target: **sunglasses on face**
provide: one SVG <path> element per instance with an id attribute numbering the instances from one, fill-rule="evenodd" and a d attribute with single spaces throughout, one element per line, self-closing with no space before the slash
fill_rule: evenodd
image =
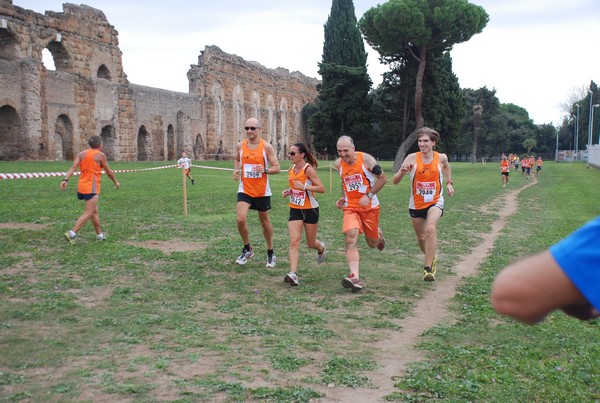
<path id="1" fill-rule="evenodd" d="M 256 127 L 252 126 L 248 127 L 249 126 L 245 127 L 245 130 L 248 131 L 255 131 L 255 130 L 260 128 L 261 127 Z"/>
<path id="2" fill-rule="evenodd" d="M 293 151 L 291 151 L 287 153 L 289 154 L 287 155 L 291 156 L 295 156 L 297 153 Z"/>

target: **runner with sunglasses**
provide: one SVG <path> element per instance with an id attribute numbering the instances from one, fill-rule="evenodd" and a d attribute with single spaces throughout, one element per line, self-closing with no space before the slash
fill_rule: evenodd
<path id="1" fill-rule="evenodd" d="M 241 254 L 236 260 L 237 265 L 245 265 L 254 255 L 254 251 L 250 243 L 247 216 L 250 209 L 257 210 L 267 247 L 267 255 L 266 268 L 275 268 L 276 262 L 273 246 L 273 230 L 269 217 L 271 192 L 268 175 L 280 173 L 280 166 L 273 146 L 260 137 L 261 128 L 258 120 L 253 117 L 246 120 L 245 129 L 247 138 L 236 145 L 236 153 L 234 163 L 233 179 L 239 182 L 236 213 L 237 226 L 244 245 Z"/>
<path id="2" fill-rule="evenodd" d="M 290 187 L 282 192 L 282 196 L 289 198 L 289 205 L 290 209 L 288 225 L 290 239 L 289 254 L 290 271 L 284 278 L 284 282 L 296 287 L 299 283 L 298 274 L 299 249 L 302 238 L 303 228 L 306 235 L 306 242 L 308 247 L 318 252 L 316 259 L 317 264 L 321 264 L 325 259 L 325 243 L 317 239 L 317 229 L 319 218 L 319 205 L 314 193 L 325 193 L 325 188 L 316 171 L 318 164 L 317 160 L 307 149 L 303 143 L 296 143 L 290 147 L 288 158 L 293 163 L 288 172 L 288 178 Z"/>

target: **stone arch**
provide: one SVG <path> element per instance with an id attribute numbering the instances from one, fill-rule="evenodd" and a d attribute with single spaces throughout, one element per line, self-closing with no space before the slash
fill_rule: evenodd
<path id="1" fill-rule="evenodd" d="M 167 128 L 167 161 L 177 160 L 176 141 L 174 129 L 172 124 L 169 124 Z"/>
<path id="2" fill-rule="evenodd" d="M 116 136 L 116 131 L 113 125 L 107 125 L 102 128 L 100 135 L 103 140 L 103 145 L 102 150 L 106 156 L 108 160 L 117 160 L 117 145 L 118 147 Z"/>
<path id="3" fill-rule="evenodd" d="M 0 160 L 16 160 L 22 157 L 23 146 L 19 140 L 19 135 L 21 128 L 20 119 L 15 108 L 9 105 L 3 105 L 0 109 Z"/>
<path id="4" fill-rule="evenodd" d="M 276 115 L 277 115 L 276 111 L 275 102 L 273 96 L 269 94 L 266 101 L 267 124 L 268 130 L 268 139 L 269 143 L 274 144 L 276 137 L 277 130 L 276 121 Z"/>
<path id="5" fill-rule="evenodd" d="M 288 143 L 297 142 L 302 141 L 300 133 L 302 133 L 302 108 L 298 100 L 294 100 L 292 108 L 292 115 L 293 123 L 292 121 L 293 129 L 293 133 L 290 134 Z"/>
<path id="6" fill-rule="evenodd" d="M 219 82 L 215 82 L 212 86 L 211 93 L 213 101 L 214 117 L 214 131 L 218 139 L 223 137 L 224 131 L 223 120 L 225 105 L 225 99 L 223 86 Z"/>
<path id="7" fill-rule="evenodd" d="M 260 121 L 261 121 L 260 110 L 260 95 L 255 89 L 252 93 L 250 103 L 251 108 L 252 112 L 252 116 L 256 118 Z"/>
<path id="8" fill-rule="evenodd" d="M 182 111 L 177 111 L 177 133 L 175 139 L 175 155 L 178 156 L 187 149 L 186 144 L 186 137 L 185 133 L 188 132 L 189 134 L 190 126 L 190 120 L 189 116 Z"/>
<path id="9" fill-rule="evenodd" d="M 280 127 L 281 125 L 280 133 L 277 137 L 277 145 L 276 150 L 277 154 L 280 159 L 287 154 L 288 143 L 287 116 L 288 110 L 288 106 L 286 98 L 282 98 L 280 102 L 279 110 L 280 116 Z"/>
<path id="10" fill-rule="evenodd" d="M 203 159 L 206 151 L 205 145 L 201 135 L 199 133 L 196 137 L 193 149 L 194 157 L 194 159 Z"/>
<path id="11" fill-rule="evenodd" d="M 21 53 L 19 45 L 15 34 L 5 29 L 0 29 L 0 59 L 12 61 L 21 58 Z"/>
<path id="12" fill-rule="evenodd" d="M 56 71 L 71 72 L 72 68 L 72 60 L 71 56 L 66 48 L 60 39 L 60 35 L 57 34 L 57 40 L 50 41 L 46 47 L 52 55 L 53 60 Z"/>
<path id="13" fill-rule="evenodd" d="M 74 160 L 73 139 L 73 125 L 71 120 L 66 114 L 61 114 L 56 120 L 54 129 L 54 133 L 50 136 L 49 153 L 50 157 L 56 160 Z"/>
<path id="14" fill-rule="evenodd" d="M 112 79 L 110 71 L 106 65 L 104 64 L 103 64 L 99 66 L 97 72 L 96 77 L 101 79 L 105 79 L 109 81 L 113 80 Z"/>
<path id="15" fill-rule="evenodd" d="M 137 161 L 152 161 L 152 139 L 150 134 L 147 130 L 143 124 L 138 130 L 137 141 Z"/>
<path id="16" fill-rule="evenodd" d="M 45 47 L 42 51 L 42 63 L 47 71 L 56 71 L 56 67 L 55 66 L 53 57 L 50 51 L 46 48 Z"/>
<path id="17" fill-rule="evenodd" d="M 243 99 L 243 91 L 240 85 L 235 85 L 233 92 L 233 131 L 235 134 L 233 137 L 233 146 L 242 139 L 242 134 L 244 122 Z"/>

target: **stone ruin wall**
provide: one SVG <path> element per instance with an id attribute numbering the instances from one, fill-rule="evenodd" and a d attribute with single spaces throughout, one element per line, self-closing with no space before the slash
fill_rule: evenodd
<path id="1" fill-rule="evenodd" d="M 273 144 L 280 158 L 285 158 L 289 146 L 297 141 L 307 142 L 307 127 L 302 114 L 305 105 L 314 102 L 317 96 L 317 80 L 282 68 L 272 69 L 224 52 L 214 45 L 206 47 L 188 73 L 189 94 L 130 84 L 122 66 L 122 54 L 118 45 L 118 32 L 108 22 L 102 11 L 83 5 L 64 4 L 62 13 L 46 11 L 44 15 L 13 5 L 12 0 L 0 0 L 0 160 L 33 159 L 71 159 L 87 146 L 87 138 L 94 133 L 104 138 L 104 151 L 111 160 L 133 161 L 138 160 L 175 160 L 183 150 L 195 159 L 232 159 L 235 144 L 246 135 L 242 127 L 248 117 L 255 116 L 262 122 L 264 138 Z M 47 70 L 42 61 L 42 49 L 47 49 L 52 53 L 56 70 Z"/>

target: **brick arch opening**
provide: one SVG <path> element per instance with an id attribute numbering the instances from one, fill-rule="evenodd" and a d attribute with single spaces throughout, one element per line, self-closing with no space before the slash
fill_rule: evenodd
<path id="1" fill-rule="evenodd" d="M 172 124 L 169 124 L 167 128 L 167 160 L 175 160 L 177 155 L 175 136 L 175 134 L 174 129 Z"/>
<path id="2" fill-rule="evenodd" d="M 111 125 L 107 125 L 102 128 L 100 136 L 102 137 L 103 141 L 103 145 L 102 150 L 106 156 L 108 160 L 116 160 L 117 153 L 116 134 L 115 128 Z"/>
<path id="3" fill-rule="evenodd" d="M 3 59 L 11 61 L 19 59 L 21 57 L 20 50 L 16 37 L 13 33 L 7 30 L 0 29 L 0 59 Z"/>
<path id="4" fill-rule="evenodd" d="M 22 157 L 22 145 L 19 140 L 20 126 L 20 119 L 16 110 L 11 106 L 5 105 L 0 108 L 0 160 L 16 160 Z"/>
<path id="5" fill-rule="evenodd" d="M 105 64 L 101 64 L 103 65 L 100 65 L 97 71 L 96 77 L 101 79 L 105 79 L 111 81 L 112 79 L 110 71 L 106 65 Z"/>
<path id="6" fill-rule="evenodd" d="M 206 150 L 204 142 L 201 135 L 199 133 L 196 137 L 194 146 L 193 150 L 195 159 L 204 159 Z"/>
<path id="7" fill-rule="evenodd" d="M 45 47 L 50 51 L 53 60 L 56 71 L 71 72 L 71 57 L 69 53 L 65 47 L 62 42 L 56 41 L 52 41 Z"/>
<path id="8" fill-rule="evenodd" d="M 137 161 L 152 161 L 152 141 L 150 133 L 146 129 L 143 124 L 138 131 L 137 142 Z"/>
<path id="9" fill-rule="evenodd" d="M 288 110 L 288 106 L 287 99 L 282 98 L 280 102 L 279 110 L 280 118 L 280 124 L 281 126 L 276 138 L 276 142 L 275 149 L 279 158 L 281 159 L 287 155 L 288 143 L 287 145 L 288 136 L 288 132 L 287 128 L 288 124 L 287 119 Z"/>
<path id="10" fill-rule="evenodd" d="M 67 115 L 62 114 L 57 119 L 55 123 L 54 133 L 50 138 L 49 152 L 51 157 L 56 160 L 74 160 L 73 143 L 73 125 L 70 119 Z"/>

